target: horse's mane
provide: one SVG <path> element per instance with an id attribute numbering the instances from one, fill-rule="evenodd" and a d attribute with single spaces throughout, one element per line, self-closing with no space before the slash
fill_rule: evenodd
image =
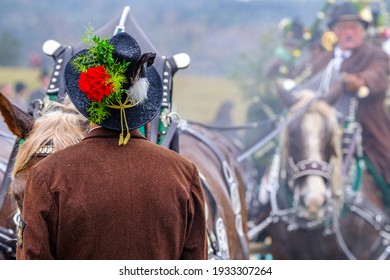
<path id="1" fill-rule="evenodd" d="M 54 152 L 79 142 L 84 138 L 87 121 L 76 109 L 67 97 L 64 104 L 51 101 L 47 102 L 41 112 L 41 116 L 35 121 L 33 128 L 29 133 L 23 143 L 19 145 L 19 150 L 16 157 L 13 175 L 14 176 L 21 170 L 25 168 L 30 160 L 35 157 L 35 154 L 41 146 L 47 145 L 51 140 L 51 143 L 54 147 Z"/>

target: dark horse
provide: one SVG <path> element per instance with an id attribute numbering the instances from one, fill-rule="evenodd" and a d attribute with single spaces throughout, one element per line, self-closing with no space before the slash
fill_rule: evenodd
<path id="1" fill-rule="evenodd" d="M 190 124 L 183 120 L 179 126 L 180 134 L 180 154 L 194 162 L 197 166 L 201 175 L 202 182 L 204 189 L 207 208 L 206 214 L 207 222 L 207 233 L 209 241 L 209 258 L 224 259 L 247 259 L 249 256 L 249 241 L 247 235 L 247 211 L 245 201 L 245 185 L 249 180 L 242 165 L 238 163 L 234 156 L 237 151 L 236 146 L 224 136 L 216 132 L 198 125 Z"/>
<path id="2" fill-rule="evenodd" d="M 15 252 L 16 236 L 13 231 L 16 231 L 17 217 L 17 213 L 21 211 L 25 186 L 29 169 L 35 164 L 49 154 L 48 144 L 49 142 L 55 145 L 55 150 L 49 150 L 53 152 L 78 142 L 82 139 L 87 126 L 86 120 L 80 114 L 76 114 L 76 110 L 71 104 L 65 105 L 57 103 L 52 103 L 43 109 L 41 117 L 36 120 L 30 115 L 11 103 L 1 92 L 0 94 L 0 108 L 4 118 L 11 132 L 17 136 L 18 148 L 14 163 L 10 170 L 11 182 L 7 187 L 7 195 L 0 212 L 0 216 L 5 223 L 1 225 L 5 228 L 0 228 L 0 237 L 7 238 L 2 245 L 8 245 L 7 251 L 3 250 L 6 258 L 15 258 Z"/>
<path id="3" fill-rule="evenodd" d="M 272 239 L 271 252 L 275 259 L 390 259 L 390 221 L 383 204 L 382 199 L 378 197 L 378 188 L 368 171 L 363 168 L 358 160 L 348 165 L 347 173 L 341 150 L 342 131 L 335 115 L 335 110 L 324 101 L 313 99 L 315 93 L 307 91 L 302 97 L 301 101 L 295 104 L 292 110 L 291 120 L 281 139 L 280 151 L 275 154 L 269 174 L 264 177 L 262 186 L 267 202 L 269 212 L 259 219 L 260 223 L 258 227 L 265 228 Z"/>

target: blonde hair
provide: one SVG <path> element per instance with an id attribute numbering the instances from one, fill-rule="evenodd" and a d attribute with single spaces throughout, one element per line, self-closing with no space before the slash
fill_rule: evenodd
<path id="1" fill-rule="evenodd" d="M 50 141 L 54 147 L 54 152 L 79 142 L 84 138 L 87 126 L 87 119 L 80 114 L 67 97 L 63 104 L 51 101 L 47 102 L 42 110 L 42 114 L 35 122 L 33 128 L 29 133 L 23 143 L 19 145 L 19 150 L 16 157 L 12 175 L 14 177 L 18 172 L 27 167 L 29 161 L 35 157 L 35 154 L 41 146 L 47 145 Z"/>

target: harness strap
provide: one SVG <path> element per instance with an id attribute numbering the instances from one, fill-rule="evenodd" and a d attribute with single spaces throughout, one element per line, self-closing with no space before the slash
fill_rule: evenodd
<path id="1" fill-rule="evenodd" d="M 364 161 L 361 157 L 356 159 L 356 176 L 355 181 L 353 186 L 353 190 L 354 192 L 358 192 L 360 190 L 363 176 L 363 167 Z"/>
<path id="2" fill-rule="evenodd" d="M 0 131 L 0 137 L 7 141 L 8 143 L 13 144 L 15 140 L 15 136 L 8 133 L 7 133 Z"/>
<path id="3" fill-rule="evenodd" d="M 339 217 L 344 216 L 348 210 L 356 215 L 365 221 L 377 231 L 381 240 L 381 241 L 375 244 L 377 246 L 370 252 L 377 252 L 381 249 L 383 249 L 382 253 L 375 259 L 379 259 L 377 260 L 385 259 L 389 256 L 390 252 L 390 246 L 388 245 L 390 241 L 390 230 L 389 221 L 386 215 L 381 211 L 373 204 L 366 200 L 362 200 L 358 198 L 356 192 L 347 192 L 347 195 L 341 210 L 339 211 L 335 211 L 334 226 L 334 230 L 336 235 L 336 239 L 340 247 L 346 256 L 350 259 L 356 259 L 355 255 L 351 252 L 344 238 L 340 229 Z"/>
<path id="4" fill-rule="evenodd" d="M 171 119 L 168 131 L 166 133 L 164 139 L 161 144 L 161 146 L 168 148 L 170 148 L 175 151 L 178 152 L 179 152 L 178 140 L 178 129 L 177 129 L 179 122 L 179 120 L 175 118 L 171 118 Z"/>
<path id="5" fill-rule="evenodd" d="M 294 161 L 290 155 L 289 160 L 289 162 L 292 169 L 293 169 L 292 180 L 295 180 L 301 177 L 311 175 L 321 176 L 322 177 L 329 181 L 331 176 L 331 170 L 332 172 L 330 165 L 326 162 L 318 160 L 304 160 L 299 162 L 295 164 Z"/>
<path id="6" fill-rule="evenodd" d="M 15 232 L 11 230 L 0 226 L 0 250 L 4 253 L 7 258 L 11 259 L 15 259 L 16 255 L 16 247 L 15 236 Z"/>
<path id="7" fill-rule="evenodd" d="M 74 48 L 70 46 L 60 45 L 54 53 L 50 55 L 54 61 L 54 66 L 52 74 L 48 88 L 46 92 L 47 95 L 51 101 L 57 101 L 61 103 L 63 102 L 65 95 L 65 86 L 59 78 L 64 71 L 66 63 L 72 56 L 74 52 Z"/>
<path id="8" fill-rule="evenodd" d="M 180 126 L 181 131 L 190 135 L 198 140 L 202 143 L 206 145 L 214 154 L 217 158 L 221 165 L 222 167 L 222 163 L 225 161 L 225 157 L 224 156 L 216 146 L 210 141 L 204 137 L 201 136 L 192 129 L 190 127 L 183 125 L 184 126 Z M 228 188 L 229 184 L 229 182 L 227 180 L 226 176 L 224 176 L 226 188 L 230 196 L 230 189 Z"/>
<path id="9" fill-rule="evenodd" d="M 150 123 L 150 131 L 147 132 L 149 135 L 148 139 L 153 143 L 157 143 L 158 141 L 158 136 L 159 128 L 158 130 L 159 124 L 159 115 L 157 115 Z"/>
<path id="10" fill-rule="evenodd" d="M 239 230 L 237 227 L 237 219 L 241 214 L 241 209 L 235 209 L 234 201 L 233 201 L 232 197 L 236 198 L 236 194 L 233 188 L 231 191 L 231 182 L 229 182 L 231 174 L 229 173 L 230 169 L 227 170 L 226 167 L 228 167 L 225 157 L 216 146 L 216 145 L 204 137 L 201 136 L 192 129 L 185 125 L 180 126 L 181 131 L 188 134 L 197 139 L 207 146 L 216 156 L 220 162 L 225 183 L 225 185 L 231 199 L 233 210 L 236 217 L 236 226 L 235 226 L 240 243 L 243 251 L 244 257 L 249 257 L 249 249 L 247 245 L 247 241 L 245 237 L 242 233 L 242 228 Z M 236 188 L 239 186 L 235 186 Z M 241 226 L 242 227 L 242 222 Z"/>
<path id="11" fill-rule="evenodd" d="M 381 190 L 384 198 L 384 201 L 387 207 L 390 208 L 390 189 L 388 185 L 384 179 L 375 168 L 373 164 L 371 162 L 366 155 L 363 155 L 362 158 L 364 161 L 366 165 L 368 170 L 369 170 L 380 187 Z"/>
<path id="12" fill-rule="evenodd" d="M 208 240 L 208 251 L 209 259 L 221 259 L 223 258 L 221 250 L 215 230 L 208 227 L 208 223 L 206 223 L 206 229 Z M 207 182 L 204 177 L 200 173 L 200 177 L 205 196 L 207 197 L 210 202 L 209 208 L 210 206 L 211 210 L 210 208 L 208 212 L 210 213 L 214 213 L 213 217 L 214 221 L 217 221 L 220 217 L 217 204 L 215 197 L 210 188 Z M 207 220 L 207 215 L 206 218 Z M 215 224 L 214 227 L 216 226 Z"/>
<path id="13" fill-rule="evenodd" d="M 19 141 L 15 141 L 15 143 L 9 159 L 5 174 L 4 172 L 4 175 L 0 190 L 0 210 L 2 209 L 5 199 L 7 191 L 11 181 L 11 172 L 14 166 L 14 164 L 18 150 L 19 146 Z"/>
<path id="14" fill-rule="evenodd" d="M 0 160 L 0 172 L 5 173 L 6 169 L 7 169 L 8 161 L 4 160 Z"/>

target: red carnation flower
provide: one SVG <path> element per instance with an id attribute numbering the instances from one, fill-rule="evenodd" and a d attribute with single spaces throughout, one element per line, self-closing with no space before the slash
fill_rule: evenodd
<path id="1" fill-rule="evenodd" d="M 78 82 L 80 90 L 86 95 L 89 100 L 94 101 L 100 102 L 104 97 L 110 95 L 114 91 L 114 87 L 112 82 L 110 82 L 110 76 L 105 70 L 104 66 L 93 67 L 89 68 L 86 72 L 82 72 L 80 76 L 79 82 Z"/>

